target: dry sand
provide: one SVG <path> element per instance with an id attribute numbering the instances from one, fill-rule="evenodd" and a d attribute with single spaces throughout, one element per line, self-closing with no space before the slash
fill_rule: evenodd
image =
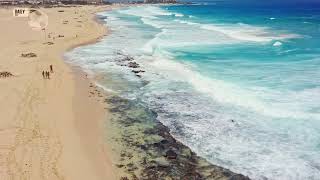
<path id="1" fill-rule="evenodd" d="M 106 33 L 106 28 L 100 25 L 93 20 L 95 12 L 110 8 L 110 6 L 85 6 L 81 7 L 59 8 L 41 9 L 49 16 L 49 23 L 46 33 L 51 38 L 45 37 L 44 31 L 34 31 L 28 26 L 27 18 L 12 17 L 12 9 L 0 9 L 0 71 L 9 71 L 15 76 L 6 78 L 0 78 L 0 180 L 28 179 L 33 180 L 58 179 L 75 180 L 116 179 L 117 177 L 111 162 L 107 147 L 103 142 L 101 123 L 107 114 L 104 110 L 104 105 L 95 98 L 89 97 L 89 86 L 90 82 L 82 72 L 77 72 L 66 65 L 62 58 L 63 54 L 66 50 L 81 44 L 93 42 Z M 50 80 L 44 79 L 41 74 L 43 70 L 49 70 L 49 64 L 53 65 L 54 71 Z M 22 58 L 21 53 L 35 53 L 38 57 L 30 58 Z M 54 42 L 52 45 L 42 44 L 47 41 Z M 59 34 L 65 36 L 59 38 Z M 65 12 L 57 12 L 61 10 Z"/>

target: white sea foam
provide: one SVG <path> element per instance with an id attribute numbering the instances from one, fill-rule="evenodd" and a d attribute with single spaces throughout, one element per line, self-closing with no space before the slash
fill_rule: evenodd
<path id="1" fill-rule="evenodd" d="M 156 44 L 158 48 L 161 40 L 160 36 L 161 37 L 163 34 L 167 33 L 168 30 L 166 29 L 162 29 L 162 32 L 159 33 L 155 36 L 156 37 L 146 43 L 141 49 L 146 53 L 151 54 L 153 53 L 155 48 L 154 47 Z"/>
<path id="2" fill-rule="evenodd" d="M 165 26 L 160 23 L 155 21 L 148 18 L 141 18 L 141 20 L 142 20 L 144 24 L 150 25 L 156 28 L 160 29 L 164 27 Z"/>
<path id="3" fill-rule="evenodd" d="M 198 29 L 199 28 L 206 30 L 212 31 L 223 34 L 227 36 L 236 40 L 245 41 L 258 42 L 262 43 L 269 42 L 275 40 L 282 40 L 287 39 L 298 38 L 301 36 L 294 34 L 282 34 L 276 33 L 267 27 L 263 27 L 253 26 L 241 23 L 235 24 L 201 24 L 183 20 L 179 20 L 180 23 L 190 25 L 198 25 Z M 149 7 L 138 8 L 134 9 L 132 8 L 125 10 L 120 10 L 119 12 L 131 15 L 142 17 L 143 22 L 147 24 L 151 25 L 157 28 L 163 28 L 163 25 L 154 22 L 153 20 L 157 19 L 157 16 L 168 16 L 173 15 L 179 17 L 183 17 L 183 14 L 176 13 L 172 13 L 155 6 L 151 6 Z"/>
<path id="4" fill-rule="evenodd" d="M 274 43 L 273 46 L 278 47 L 278 46 L 282 46 L 283 43 L 279 41 L 278 41 Z"/>
<path id="5" fill-rule="evenodd" d="M 267 28 L 263 27 L 257 27 L 246 25 L 235 26 L 217 25 L 202 25 L 201 28 L 214 31 L 225 34 L 226 35 L 230 37 L 235 39 L 244 41 L 261 42 L 269 42 L 273 40 L 279 40 L 297 38 L 301 36 L 294 34 L 286 34 L 274 35 L 270 32 L 269 32 Z"/>
<path id="6" fill-rule="evenodd" d="M 189 22 L 191 21 L 177 20 L 173 20 L 175 21 L 183 24 L 194 25 L 201 25 L 199 23 Z"/>
<path id="7" fill-rule="evenodd" d="M 164 10 L 158 7 L 154 6 L 145 6 L 139 7 L 139 6 L 136 8 L 131 8 L 124 10 L 119 10 L 118 12 L 125 14 L 141 17 L 155 19 L 158 17 L 156 16 L 169 16 L 174 15 L 174 14 Z"/>
<path id="8" fill-rule="evenodd" d="M 170 57 L 159 54 L 154 54 L 152 58 L 145 61 L 145 67 L 153 71 L 161 77 L 155 82 L 167 80 L 174 82 L 187 82 L 193 85 L 196 90 L 211 97 L 214 102 L 218 102 L 219 105 L 210 105 L 213 101 L 199 100 L 199 95 L 187 95 L 180 97 L 172 91 L 162 93 L 169 93 L 161 95 L 161 89 L 150 96 L 150 102 L 164 103 L 165 112 L 184 114 L 189 115 L 179 118 L 175 115 L 173 120 L 159 114 L 159 119 L 166 125 L 174 130 L 178 126 L 183 129 L 183 134 L 188 134 L 188 136 L 181 136 L 178 132 L 174 135 L 183 142 L 184 142 L 202 156 L 206 157 L 214 163 L 230 168 L 235 171 L 248 175 L 254 179 L 261 179 L 265 178 L 287 180 L 304 178 L 313 179 L 319 175 L 320 173 L 316 168 L 320 162 L 315 160 L 311 166 L 308 160 L 300 157 L 299 153 L 305 154 L 307 152 L 302 152 L 296 153 L 302 149 L 298 150 L 300 144 L 311 143 L 318 137 L 306 136 L 306 134 L 316 131 L 304 126 L 310 126 L 304 121 L 300 121 L 297 119 L 315 119 L 320 120 L 319 114 L 315 112 L 307 112 L 314 107 L 317 107 L 316 103 L 320 100 L 316 94 L 320 92 L 320 88 L 317 88 L 299 93 L 289 92 L 285 96 L 282 94 L 269 89 L 246 89 L 220 80 L 204 77 L 198 72 L 194 71 L 187 65 L 170 60 Z M 302 99 L 310 99 L 308 107 L 311 109 L 301 109 L 302 106 L 306 106 L 305 102 L 299 102 Z M 281 118 L 277 123 L 284 127 L 274 127 L 274 122 L 269 120 L 273 118 Z M 289 122 L 286 124 L 282 122 L 284 117 L 297 121 L 293 124 Z M 279 100 L 274 102 L 263 101 L 265 97 Z M 240 113 L 245 111 L 251 112 L 249 117 Z M 157 99 L 157 94 L 161 97 L 171 97 L 167 99 Z M 230 119 L 234 119 L 238 124 L 230 124 Z M 224 104 L 230 108 L 225 109 L 220 106 Z M 270 139 L 272 134 L 275 139 Z M 152 76 L 150 80 L 157 78 Z M 236 110 L 240 107 L 241 110 Z"/>
<path id="9" fill-rule="evenodd" d="M 298 38 L 302 37 L 296 34 L 277 34 L 277 35 L 269 29 L 265 27 L 259 27 L 247 25 L 248 24 L 239 23 L 235 25 L 229 24 L 219 24 L 221 25 L 215 24 L 203 24 L 182 20 L 175 20 L 178 22 L 194 26 L 198 26 L 203 29 L 217 32 L 225 35 L 231 38 L 238 40 L 244 41 L 261 42 L 269 42 L 275 40 L 280 40 Z"/>
<path id="10" fill-rule="evenodd" d="M 112 16 L 108 16 L 106 20 L 104 21 L 115 21 L 119 19 L 119 18 Z"/>
<path id="11" fill-rule="evenodd" d="M 187 81 L 188 83 L 192 84 L 194 88 L 203 93 L 209 95 L 216 101 L 227 104 L 245 108 L 246 109 L 267 116 L 276 118 L 280 118 L 305 119 L 320 119 L 320 115 L 316 113 L 309 113 L 303 110 L 303 108 L 301 112 L 299 109 L 301 106 L 299 99 L 293 98 L 298 96 L 294 93 L 290 99 L 285 99 L 281 98 L 282 95 L 267 89 L 243 89 L 233 84 L 228 83 L 224 81 L 219 80 L 205 77 L 198 73 L 189 69 L 189 68 L 182 64 L 169 60 L 158 53 L 154 58 L 158 60 L 154 61 L 150 61 L 149 66 L 152 66 L 152 69 L 159 69 L 159 73 L 164 72 L 172 77 L 177 78 L 177 80 Z M 282 100 L 278 103 L 274 102 L 272 103 L 268 103 L 263 100 L 262 96 L 274 97 L 272 98 Z M 294 99 L 297 102 L 293 102 Z"/>
<path id="12" fill-rule="evenodd" d="M 175 13 L 173 14 L 177 17 L 184 17 L 184 15 L 179 13 Z"/>

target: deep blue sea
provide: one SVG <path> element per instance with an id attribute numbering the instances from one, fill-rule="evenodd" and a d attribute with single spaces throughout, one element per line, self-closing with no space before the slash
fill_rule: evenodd
<path id="1" fill-rule="evenodd" d="M 96 44 L 78 48 L 67 54 L 70 60 L 92 73 L 104 73 L 110 83 L 99 82 L 101 86 L 126 98 L 139 100 L 142 104 L 158 113 L 158 120 L 168 127 L 174 136 L 197 153 L 212 163 L 228 168 L 232 171 L 246 175 L 253 179 L 301 180 L 312 179 L 320 179 L 320 8 L 315 6 L 278 7 L 252 7 L 212 4 L 157 6 L 150 5 L 130 7 L 99 13 L 112 33 Z M 134 58 L 146 72 L 139 79 L 127 66 L 121 66 L 118 60 L 128 55 Z"/>

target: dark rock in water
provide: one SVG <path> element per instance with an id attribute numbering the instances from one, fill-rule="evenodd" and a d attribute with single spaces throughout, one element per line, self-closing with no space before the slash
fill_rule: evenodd
<path id="1" fill-rule="evenodd" d="M 204 179 L 199 173 L 192 171 L 193 172 L 188 172 L 187 175 L 186 173 L 182 179 L 185 180 L 199 180 Z"/>
<path id="2" fill-rule="evenodd" d="M 127 56 L 124 60 L 127 61 L 133 61 L 135 59 L 132 57 Z"/>
<path id="3" fill-rule="evenodd" d="M 234 175 L 233 176 L 228 179 L 230 180 L 250 180 L 250 178 L 249 177 L 238 174 Z"/>
<path id="4" fill-rule="evenodd" d="M 151 169 L 155 169 L 157 166 L 154 164 L 150 164 L 147 166 L 145 167 L 150 170 Z"/>
<path id="5" fill-rule="evenodd" d="M 223 171 L 222 173 L 226 176 L 228 177 L 232 175 L 233 174 L 229 171 Z"/>
<path id="6" fill-rule="evenodd" d="M 169 159 L 176 159 L 177 157 L 177 153 L 176 153 L 172 150 L 168 150 L 166 153 L 166 157 Z"/>
<path id="7" fill-rule="evenodd" d="M 128 67 L 133 68 L 139 68 L 140 67 L 138 63 L 134 62 L 129 62 L 128 65 Z"/>
<path id="8" fill-rule="evenodd" d="M 118 55 L 122 55 L 124 54 L 120 51 L 117 51 L 116 54 Z"/>
<path id="9" fill-rule="evenodd" d="M 156 158 L 154 162 L 157 166 L 157 168 L 161 168 L 162 169 L 171 167 L 170 166 L 170 162 L 168 161 L 164 158 Z"/>
<path id="10" fill-rule="evenodd" d="M 140 145 L 137 147 L 139 147 L 143 150 L 147 150 L 148 148 L 144 145 Z"/>
<path id="11" fill-rule="evenodd" d="M 135 59 L 133 57 L 127 56 L 126 57 L 118 59 L 117 61 L 124 62 L 128 61 L 132 61 Z M 122 55 L 120 54 L 118 53 L 118 55 Z"/>
<path id="12" fill-rule="evenodd" d="M 127 167 L 133 167 L 135 165 L 133 163 L 129 163 L 128 165 L 127 163 Z"/>
<path id="13" fill-rule="evenodd" d="M 142 70 L 132 70 L 132 72 L 137 74 L 138 73 L 144 73 L 146 71 Z"/>
<path id="14" fill-rule="evenodd" d="M 132 174 L 132 180 L 139 180 L 135 174 Z"/>
<path id="15" fill-rule="evenodd" d="M 162 144 L 158 142 L 156 143 L 155 143 L 152 145 L 156 148 L 163 150 L 165 149 L 165 146 Z"/>
<path id="16" fill-rule="evenodd" d="M 106 16 L 97 15 L 97 16 L 100 20 L 104 20 L 109 18 Z"/>
<path id="17" fill-rule="evenodd" d="M 142 81 L 142 86 L 145 86 L 149 84 L 151 82 L 147 81 Z"/>
<path id="18" fill-rule="evenodd" d="M 125 166 L 121 164 L 117 164 L 119 165 L 115 165 L 119 168 L 121 168 Z"/>
<path id="19" fill-rule="evenodd" d="M 125 177 L 121 177 L 120 180 L 129 180 L 129 178 Z"/>
<path id="20" fill-rule="evenodd" d="M 157 120 L 158 114 L 154 111 L 148 108 L 144 107 L 140 101 L 124 99 L 117 96 L 106 97 L 105 102 L 110 104 L 110 110 L 113 116 L 111 121 L 118 127 L 122 128 L 123 133 L 120 134 L 117 143 L 120 143 L 123 148 L 120 152 L 120 155 L 123 160 L 119 163 L 118 167 L 123 169 L 128 175 L 126 176 L 131 179 L 148 180 L 160 180 L 164 179 L 181 180 L 205 180 L 209 179 L 216 180 L 249 180 L 249 178 L 240 174 L 237 174 L 227 169 L 211 164 L 204 159 L 196 155 L 192 150 L 175 139 L 170 133 L 170 129 Z M 183 131 L 183 126 L 180 130 Z M 133 159 L 133 153 L 135 156 Z M 127 164 L 123 166 L 122 164 Z"/>
<path id="21" fill-rule="evenodd" d="M 168 140 L 164 139 L 165 140 L 161 140 L 160 143 L 163 144 L 168 144 L 170 142 Z"/>

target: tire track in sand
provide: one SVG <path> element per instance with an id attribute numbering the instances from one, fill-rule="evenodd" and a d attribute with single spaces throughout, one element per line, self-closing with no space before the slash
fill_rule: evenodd
<path id="1" fill-rule="evenodd" d="M 31 81 L 23 93 L 23 97 L 21 99 L 15 119 L 16 125 L 16 133 L 13 145 L 10 147 L 7 155 L 8 179 L 13 180 L 33 180 L 34 178 L 43 180 L 48 179 L 52 179 L 63 180 L 64 178 L 58 170 L 58 162 L 62 152 L 62 145 L 59 139 L 58 133 L 56 132 L 56 128 L 46 126 L 47 122 L 43 119 L 39 119 L 37 112 L 39 110 L 39 106 L 46 105 L 46 99 L 43 93 L 48 87 L 49 83 L 53 83 L 54 87 L 56 88 L 60 81 L 56 81 L 52 80 L 45 82 L 44 87 L 37 87 L 33 81 L 39 81 L 39 78 L 33 77 Z M 38 66 L 36 75 L 40 72 Z M 55 132 L 51 132 L 53 128 Z M 39 168 L 39 171 L 35 170 Z M 39 172 L 38 174 L 34 172 Z"/>

